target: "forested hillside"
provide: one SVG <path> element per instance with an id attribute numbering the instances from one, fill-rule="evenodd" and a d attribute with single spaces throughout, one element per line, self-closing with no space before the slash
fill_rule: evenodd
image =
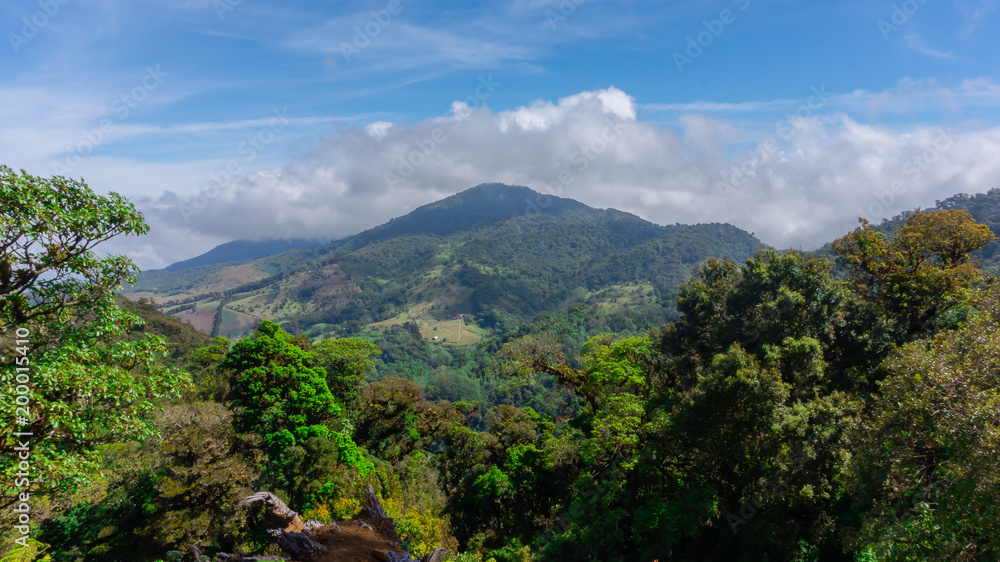
<path id="1" fill-rule="evenodd" d="M 372 519 L 371 493 L 393 520 L 399 543 L 349 552 L 355 560 L 417 559 L 444 547 L 446 559 L 467 562 L 784 560 L 994 560 L 1000 557 L 1000 456 L 1000 284 L 971 258 L 997 238 L 963 208 L 908 213 L 890 233 L 863 224 L 830 245 L 834 261 L 801 252 L 760 249 L 745 259 L 696 259 L 697 251 L 675 257 L 700 263 L 670 297 L 676 321 L 658 322 L 662 305 L 610 306 L 608 302 L 519 309 L 528 322 L 498 308 L 476 314 L 494 327 L 473 345 L 442 345 L 424 335 L 420 318 L 362 328 L 355 337 L 312 338 L 266 318 L 244 339 L 209 338 L 146 302 L 123 302 L 114 293 L 135 271 L 129 259 L 90 252 L 108 237 L 145 233 L 143 217 L 121 195 L 97 196 L 83 182 L 35 177 L 0 167 L 4 254 L 0 263 L 2 375 L 24 399 L 0 403 L 3 459 L 30 449 L 31 468 L 4 461 L 1 518 L 5 560 L 113 562 L 269 557 L 306 562 L 328 561 L 321 552 L 292 557 L 288 544 L 309 544 Z M 597 278 L 620 276 L 644 246 L 699 231 L 651 227 L 622 214 L 569 208 L 598 217 L 577 227 L 602 233 L 583 235 L 539 212 L 550 242 L 570 241 L 566 256 L 592 256 Z M 482 241 L 498 239 L 494 224 L 465 235 L 449 254 L 463 257 L 448 275 L 484 275 L 516 264 L 536 273 L 546 270 L 515 245 L 490 249 Z M 362 288 L 422 243 L 407 233 L 329 254 Z M 248 497 L 268 491 L 300 515 L 274 525 Z M 553 277 L 575 271 L 568 260 L 552 264 Z M 741 240 L 739 232 L 709 224 L 707 231 Z M 505 302 L 509 283 L 483 302 Z M 562 294 L 523 287 L 538 300 Z M 665 241 L 657 252 L 680 251 Z"/>
<path id="2" fill-rule="evenodd" d="M 249 331 L 262 318 L 277 320 L 288 329 L 315 337 L 352 335 L 376 324 L 398 325 L 409 319 L 430 326 L 465 313 L 465 323 L 481 330 L 471 337 L 496 333 L 490 324 L 496 315 L 506 315 L 522 323 L 542 311 L 553 312 L 575 303 L 611 307 L 663 304 L 659 323 L 673 318 L 673 294 L 701 262 L 713 256 L 743 260 L 763 245 L 746 232 L 725 224 L 659 226 L 620 211 L 593 209 L 572 200 L 541 195 L 525 187 L 486 184 L 433 203 L 366 232 L 313 250 L 295 250 L 241 263 L 164 270 L 141 274 L 131 298 L 151 297 L 166 311 L 209 333 L 236 337 Z"/>

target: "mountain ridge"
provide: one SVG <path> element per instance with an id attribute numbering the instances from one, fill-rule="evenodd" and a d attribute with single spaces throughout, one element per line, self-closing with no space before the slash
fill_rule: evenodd
<path id="1" fill-rule="evenodd" d="M 742 229 L 722 223 L 662 226 L 615 209 L 596 209 L 571 199 L 543 195 L 527 187 L 494 183 L 480 185 L 429 204 L 332 245 L 295 249 L 251 260 L 142 273 L 130 296 L 152 298 L 167 312 L 189 321 L 203 331 L 238 337 L 263 317 L 274 319 L 291 329 L 316 337 L 348 334 L 410 321 L 418 322 L 428 339 L 451 317 L 460 313 L 479 317 L 481 325 L 468 324 L 462 344 L 488 332 L 486 318 L 506 315 L 524 321 L 541 312 L 576 303 L 606 307 L 659 306 L 687 279 L 701 262 L 710 257 L 744 259 L 764 244 Z"/>
<path id="2" fill-rule="evenodd" d="M 221 244 L 195 257 L 173 263 L 162 269 L 169 271 L 179 271 L 194 267 L 251 260 L 281 253 L 290 250 L 316 247 L 323 243 L 318 239 L 306 239 L 294 238 L 292 239 L 267 239 L 258 241 L 250 240 L 235 240 Z"/>

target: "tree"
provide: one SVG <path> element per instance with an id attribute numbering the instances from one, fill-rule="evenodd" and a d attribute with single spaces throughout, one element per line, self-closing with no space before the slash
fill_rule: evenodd
<path id="1" fill-rule="evenodd" d="M 125 281 L 134 282 L 135 265 L 125 256 L 98 257 L 92 250 L 95 246 L 118 235 L 141 235 L 149 231 L 139 211 L 122 196 L 113 192 L 105 196 L 96 195 L 84 182 L 58 176 L 50 179 L 32 176 L 23 171 L 18 175 L 8 167 L 0 165 L 0 298 L 0 331 L 23 325 L 32 320 L 60 321 L 50 333 L 57 338 L 66 327 L 67 318 L 84 318 L 92 306 L 103 301 Z M 48 340 L 36 336 L 33 346 L 43 346 Z"/>
<path id="2" fill-rule="evenodd" d="M 327 385 L 325 370 L 316 364 L 315 355 L 304 349 L 303 340 L 292 336 L 271 320 L 263 320 L 251 336 L 233 344 L 218 369 L 229 374 L 231 407 L 233 411 L 233 426 L 237 432 L 257 434 L 262 440 L 270 462 L 263 479 L 276 490 L 284 492 L 292 503 L 302 508 L 308 507 L 321 496 L 327 498 L 337 492 L 331 481 L 340 466 L 362 477 L 368 477 L 375 468 L 347 433 L 342 433 L 343 411 Z"/>
<path id="3" fill-rule="evenodd" d="M 14 458 L 14 448 L 26 438 L 31 441 L 31 493 L 70 492 L 95 476 L 97 446 L 155 433 L 148 415 L 166 397 L 176 395 L 191 385 L 188 374 L 161 365 L 158 361 L 166 352 L 163 339 L 151 336 L 128 342 L 126 332 L 141 320 L 135 315 L 122 311 L 114 302 L 114 291 L 133 278 L 136 266 L 125 256 L 98 257 L 93 247 L 115 236 L 144 234 L 149 229 L 134 206 L 117 193 L 98 197 L 84 182 L 58 177 L 46 179 L 0 167 L 0 352 L 5 358 L 0 377 L 17 396 L 0 404 L 0 457 Z M 14 502 L 13 487 L 19 463 L 3 463 L 3 510 Z M 25 434 L 17 440 L 12 432 Z"/>
<path id="4" fill-rule="evenodd" d="M 221 401 L 229 392 L 228 381 L 217 367 L 224 359 L 231 345 L 230 339 L 221 336 L 217 336 L 211 340 L 210 345 L 196 349 L 192 354 L 188 369 L 192 372 L 192 376 L 200 395 L 206 398 Z"/>
<path id="5" fill-rule="evenodd" d="M 899 341 L 906 341 L 921 333 L 931 333 L 947 314 L 963 307 L 968 294 L 967 289 L 982 279 L 969 254 L 996 239 L 988 226 L 977 223 L 967 211 L 955 209 L 928 212 L 916 211 L 890 236 L 877 232 L 865 219 L 859 219 L 860 227 L 834 242 L 834 249 L 840 261 L 850 269 L 854 288 L 900 327 Z"/>
<path id="6" fill-rule="evenodd" d="M 314 356 L 297 345 L 293 337 L 282 329 L 277 323 L 264 319 L 250 336 L 233 344 L 218 368 L 230 374 L 231 406 L 234 411 L 233 424 L 237 431 L 243 433 L 257 433 L 267 441 L 275 439 L 278 433 L 285 432 L 304 440 L 313 434 L 327 433 L 329 423 L 341 415 L 342 409 L 336 402 L 326 383 L 326 372 L 322 367 L 316 366 Z"/>
<path id="7" fill-rule="evenodd" d="M 115 445 L 105 452 L 108 462 L 106 495 L 88 498 L 69 507 L 43 526 L 39 538 L 50 545 L 57 560 L 69 562 L 118 562 L 122 560 L 160 560 L 164 552 L 172 550 L 189 551 L 193 544 L 204 550 L 234 551 L 239 548 L 252 551 L 260 539 L 255 521 L 240 502 L 255 491 L 253 484 L 259 474 L 253 468 L 261 454 L 232 432 L 229 411 L 217 401 L 170 405 L 158 416 L 163 438 Z"/>
<path id="8" fill-rule="evenodd" d="M 381 355 L 381 351 L 375 344 L 360 338 L 344 338 L 340 339 L 327 339 L 313 344 L 310 350 L 315 356 L 318 364 L 327 371 L 327 383 L 331 391 L 349 411 L 356 409 L 361 390 L 375 370 L 374 358 Z"/>
<path id="9" fill-rule="evenodd" d="M 678 309 L 684 315 L 680 320 L 664 329 L 661 338 L 661 350 L 669 357 L 685 363 L 679 370 L 690 376 L 711 364 L 717 354 L 726 352 L 736 343 L 762 360 L 767 345 L 780 345 L 786 337 L 808 337 L 827 343 L 835 340 L 835 330 L 841 319 L 845 295 L 842 287 L 833 280 L 831 262 L 792 251 L 760 250 L 742 266 L 731 261 L 709 260 L 699 269 L 694 279 L 681 286 L 678 297 Z"/>
<path id="10" fill-rule="evenodd" d="M 394 462 L 419 449 L 423 443 L 423 438 L 418 429 L 420 414 L 432 406 L 425 399 L 422 389 L 412 380 L 395 377 L 390 377 L 367 386 L 363 394 L 355 431 L 356 438 L 381 459 Z"/>
<path id="11" fill-rule="evenodd" d="M 667 556 L 668 551 L 689 550 L 683 559 L 703 559 L 713 556 L 775 557 L 798 546 L 798 540 L 835 541 L 825 523 L 839 514 L 849 441 L 844 437 L 862 404 L 845 390 L 854 386 L 840 374 L 852 360 L 838 350 L 852 335 L 841 333 L 847 292 L 833 276 L 831 262 L 794 252 L 760 251 L 743 265 L 711 259 L 681 291 L 678 306 L 684 317 L 659 332 L 660 355 L 649 338 L 594 337 L 583 348 L 581 368 L 571 367 L 555 342 L 529 338 L 508 344 L 501 353 L 509 373 L 548 373 L 582 397 L 587 405 L 570 424 L 584 431 L 576 462 L 582 470 L 573 487 L 572 500 L 562 506 L 571 524 L 557 531 L 543 551 L 554 559 L 579 558 L 590 552 L 602 559 L 650 559 Z M 800 521 L 805 529 L 792 531 L 782 522 Z M 766 489 L 770 499 L 751 505 Z M 511 498 L 512 487 L 501 489 Z M 502 474 L 512 474 L 504 464 Z"/>
<path id="12" fill-rule="evenodd" d="M 994 285 L 972 299 L 979 312 L 958 329 L 942 331 L 933 337 L 903 345 L 886 361 L 889 375 L 880 385 L 880 391 L 857 434 L 858 444 L 854 465 L 857 476 L 857 504 L 867 512 L 857 546 L 879 560 L 992 560 L 1000 556 L 1000 538 L 995 529 L 1000 514 L 1000 462 L 996 453 L 1000 437 L 1000 337 L 1000 289 Z"/>
<path id="13" fill-rule="evenodd" d="M 570 461 L 565 460 L 565 442 L 550 436 L 539 449 L 535 444 L 531 411 L 524 412 L 502 405 L 488 415 L 503 452 L 497 468 L 484 473 L 473 482 L 471 497 L 489 497 L 493 503 L 504 503 L 506 512 L 493 516 L 507 529 L 517 529 L 521 538 L 530 538 L 534 529 L 519 517 L 519 513 L 529 513 L 539 520 L 551 519 L 557 510 L 571 521 L 570 527 L 549 529 L 557 536 L 548 547 L 549 555 L 558 558 L 574 558 L 593 552 L 601 559 L 616 559 L 624 551 L 635 548 L 635 531 L 632 527 L 636 493 L 650 477 L 649 467 L 639 466 L 646 444 L 655 429 L 651 404 L 653 365 L 653 344 L 645 337 L 618 338 L 605 334 L 591 338 L 583 347 L 581 369 L 575 369 L 566 363 L 567 358 L 552 340 L 525 338 L 506 344 L 499 354 L 505 372 L 513 375 L 531 377 L 538 373 L 549 374 L 584 399 L 587 404 L 574 421 L 583 430 L 585 438 L 578 440 Z M 547 476 L 555 474 L 572 478 L 569 485 Z"/>

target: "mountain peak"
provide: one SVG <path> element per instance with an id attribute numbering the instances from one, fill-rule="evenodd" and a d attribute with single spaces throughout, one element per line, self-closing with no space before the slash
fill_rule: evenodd
<path id="1" fill-rule="evenodd" d="M 556 215 L 574 211 L 587 213 L 596 211 L 577 201 L 539 193 L 525 186 L 510 185 L 498 183 L 484 183 L 440 200 L 420 207 L 409 213 L 351 238 L 352 247 L 359 248 L 378 239 L 415 234 L 441 236 L 447 236 L 463 231 L 474 230 L 514 218 L 537 213 Z"/>

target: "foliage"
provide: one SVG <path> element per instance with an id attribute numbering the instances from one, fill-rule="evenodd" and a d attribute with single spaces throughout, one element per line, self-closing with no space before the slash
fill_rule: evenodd
<path id="1" fill-rule="evenodd" d="M 0 166 L 0 245 L 3 249 L 0 265 L 0 330 L 26 325 L 32 319 L 58 322 L 64 328 L 68 316 L 84 317 L 90 305 L 104 301 L 124 281 L 131 280 L 135 268 L 130 260 L 122 256 L 98 257 L 92 250 L 98 244 L 116 236 L 146 234 L 148 227 L 132 204 L 116 193 L 98 197 L 85 183 L 59 176 L 49 179 L 30 175 L 23 171 L 18 175 L 6 166 Z M 52 340 L 36 338 L 32 344 L 39 347 Z M 53 329 L 50 338 L 57 339 L 62 333 Z"/>
<path id="2" fill-rule="evenodd" d="M 1000 465 L 995 454 L 1000 440 L 1000 388 L 995 377 L 1000 371 L 1000 292 L 996 285 L 976 296 L 977 314 L 961 327 L 899 348 L 886 363 L 890 374 L 880 385 L 880 392 L 859 436 L 862 446 L 856 462 L 865 500 L 872 502 L 861 536 L 862 545 L 883 560 L 931 559 L 976 560 L 995 558 L 1000 554 L 1000 542 L 995 532 L 995 523 L 1000 515 Z"/>
<path id="3" fill-rule="evenodd" d="M 27 546 L 16 548 L 2 558 L 0 558 L 0 562 L 51 562 L 52 558 L 46 551 L 50 546 L 30 538 L 26 541 Z"/>
<path id="4" fill-rule="evenodd" d="M 327 385 L 325 369 L 316 366 L 314 356 L 294 344 L 290 335 L 273 322 L 264 320 L 251 336 L 234 344 L 218 368 L 231 374 L 231 406 L 234 411 L 233 423 L 238 432 L 256 432 L 269 444 L 288 439 L 307 439 L 313 434 L 326 436 L 329 432 L 325 425 L 341 415 L 342 409 L 336 402 Z"/>
<path id="5" fill-rule="evenodd" d="M 979 271 L 971 261 L 970 253 L 981 248 L 996 238 L 987 226 L 977 223 L 967 211 L 955 209 L 927 212 L 915 212 L 889 237 L 872 229 L 866 220 L 861 220 L 862 226 L 834 243 L 834 250 L 854 274 L 854 283 L 871 301 L 899 324 L 906 335 L 933 331 L 926 327 L 943 313 L 964 303 L 967 289 L 980 279 Z"/>
<path id="6" fill-rule="evenodd" d="M 434 205 L 349 241 L 329 255 L 359 281 L 348 324 L 395 314 L 412 299 L 429 299 L 440 312 L 466 311 L 496 331 L 476 346 L 448 347 L 424 341 L 415 322 L 317 343 L 266 320 L 243 341 L 196 341 L 139 303 L 147 328 L 135 329 L 133 317 L 110 308 L 70 322 L 84 337 L 43 352 L 39 373 L 49 364 L 92 385 L 73 364 L 86 364 L 107 377 L 130 349 L 162 350 L 163 343 L 139 333 L 164 334 L 170 354 L 136 353 L 144 373 L 186 365 L 198 375 L 200 396 L 229 397 L 230 404 L 196 402 L 190 393 L 153 420 L 132 404 L 133 424 L 100 434 L 95 417 L 109 414 L 111 393 L 140 401 L 136 380 L 99 389 L 105 398 L 84 429 L 91 441 L 89 485 L 56 501 L 38 536 L 59 560 L 151 560 L 191 545 L 261 553 L 268 542 L 237 504 L 250 490 L 271 489 L 306 517 L 329 522 L 356 514 L 369 484 L 378 490 L 409 551 L 419 555 L 443 544 L 456 560 L 992 560 L 1000 556 L 995 525 L 1000 512 L 1000 432 L 1000 288 L 971 261 L 991 246 L 992 234 L 956 207 L 991 209 L 981 198 L 957 198 L 952 208 L 902 217 L 893 231 L 865 224 L 836 243 L 840 268 L 814 254 L 761 250 L 742 261 L 700 259 L 713 251 L 688 230 L 646 224 L 624 213 L 595 211 L 559 199 L 550 210 L 512 221 L 473 215 L 423 231 L 424 222 L 514 191 L 485 189 Z M 701 226 L 738 248 L 741 238 L 717 225 Z M 608 306 L 625 294 L 643 296 L 638 306 Z M 641 289 L 608 298 L 608 282 Z M 642 268 L 650 251 L 664 258 L 663 268 Z M 149 408 L 167 401 L 146 387 Z M 55 362 L 63 349 L 76 350 L 71 362 Z M 408 267 L 421 281 L 403 283 Z M 304 292 L 324 298 L 316 285 Z"/>
<path id="7" fill-rule="evenodd" d="M 81 501 L 56 517 L 43 528 L 42 538 L 52 544 L 53 553 L 60 560 L 113 561 L 151 557 L 170 549 L 188 550 L 194 544 L 207 551 L 258 550 L 262 544 L 239 504 L 253 490 L 259 454 L 233 434 L 228 410 L 217 402 L 170 406 L 157 420 L 163 438 L 149 440 L 141 446 L 117 445 L 103 449 L 105 472 L 110 480 L 106 494 L 90 501 Z"/>
<path id="8" fill-rule="evenodd" d="M 394 498 L 389 498 L 382 501 L 387 514 L 395 520 L 396 528 L 408 552 L 416 556 L 423 556 L 432 552 L 436 547 L 441 546 L 453 552 L 457 547 L 457 541 L 450 535 L 448 523 L 446 519 L 427 510 L 422 510 L 413 506 L 407 502 L 400 501 Z"/>
<path id="9" fill-rule="evenodd" d="M 237 432 L 257 434 L 269 458 L 262 481 L 287 496 L 292 504 L 307 508 L 340 498 L 340 489 L 355 489 L 374 472 L 374 466 L 348 434 L 338 431 L 343 424 L 342 408 L 327 386 L 327 373 L 311 350 L 309 339 L 293 337 L 274 323 L 264 319 L 251 336 L 234 344 L 218 367 L 230 375 L 233 425 Z M 324 346 L 321 356 L 345 372 L 363 373 L 368 366 L 364 361 L 344 352 L 372 353 L 371 346 L 363 342 L 348 342 L 344 347 Z"/>
<path id="10" fill-rule="evenodd" d="M 117 235 L 144 234 L 148 229 L 138 211 L 120 195 L 97 196 L 84 182 L 58 177 L 46 179 L 0 167 L 0 248 L 0 334 L 0 351 L 6 359 L 0 370 L 0 379 L 12 388 L 21 383 L 28 404 L 0 403 L 0 455 L 14 457 L 15 430 L 32 434 L 30 490 L 44 497 L 69 493 L 91 481 L 97 465 L 95 447 L 122 440 L 147 437 L 155 431 L 148 417 L 164 399 L 186 390 L 190 376 L 159 361 L 167 351 L 163 340 L 155 336 L 126 340 L 128 330 L 142 321 L 117 306 L 112 292 L 131 280 L 135 266 L 124 256 L 97 257 L 92 248 Z M 17 463 L 3 464 L 3 506 L 11 505 Z"/>
<path id="11" fill-rule="evenodd" d="M 373 359 L 382 353 L 375 344 L 360 338 L 343 338 L 341 339 L 328 339 L 315 343 L 310 349 L 319 365 L 324 368 L 327 374 L 327 384 L 331 391 L 349 412 L 356 408 L 360 393 L 368 379 L 376 371 Z"/>

